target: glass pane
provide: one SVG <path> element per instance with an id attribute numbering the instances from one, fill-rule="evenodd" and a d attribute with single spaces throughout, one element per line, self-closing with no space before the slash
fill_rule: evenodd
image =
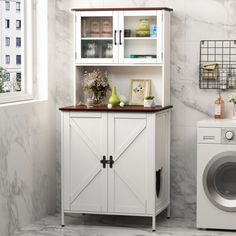
<path id="1" fill-rule="evenodd" d="M 124 54 L 125 58 L 156 58 L 156 40 L 134 39 L 132 40 L 125 40 L 124 49 Z"/>
<path id="2" fill-rule="evenodd" d="M 156 58 L 157 44 L 156 40 L 157 38 L 157 27 L 156 22 L 157 20 L 156 16 L 125 16 L 124 19 L 124 57 L 127 58 Z"/>
<path id="3" fill-rule="evenodd" d="M 236 164 L 234 163 L 228 163 L 226 164 L 221 166 L 216 170 L 214 180 L 215 187 L 218 193 L 223 197 L 232 199 L 232 198 L 236 199 Z"/>
<path id="4" fill-rule="evenodd" d="M 81 22 L 81 32 L 82 38 L 89 37 L 94 37 L 99 38 L 106 37 L 112 37 L 113 28 L 112 17 L 82 17 Z"/>
<path id="5" fill-rule="evenodd" d="M 21 28 L 23 17 L 22 19 L 23 13 L 20 7 L 24 0 L 19 0 L 15 1 L 0 1 L 0 11 L 2 22 L 1 20 L 0 29 L 1 33 L 0 44 L 1 51 L 0 58 L 0 94 L 16 92 L 22 92 L 22 79 L 21 74 L 23 58 L 23 50 L 22 52 L 23 47 L 20 42 L 23 36 L 23 33 Z"/>
<path id="6" fill-rule="evenodd" d="M 113 56 L 113 45 L 112 40 L 82 40 L 82 54 L 81 52 L 82 58 L 112 58 Z"/>

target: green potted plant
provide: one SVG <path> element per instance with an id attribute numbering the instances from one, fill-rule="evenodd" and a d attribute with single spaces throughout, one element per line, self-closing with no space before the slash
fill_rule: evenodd
<path id="1" fill-rule="evenodd" d="M 155 106 L 154 99 L 156 97 L 152 96 L 146 96 L 144 99 L 144 107 L 154 107 Z"/>
<path id="2" fill-rule="evenodd" d="M 228 95 L 229 102 L 233 104 L 233 106 L 232 109 L 233 107 L 232 114 L 232 119 L 236 120 L 236 93 L 232 93 Z"/>

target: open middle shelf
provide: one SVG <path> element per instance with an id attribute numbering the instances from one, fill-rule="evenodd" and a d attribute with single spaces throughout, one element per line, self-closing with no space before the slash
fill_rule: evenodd
<path id="1" fill-rule="evenodd" d="M 83 87 L 84 73 L 86 72 L 90 73 L 98 69 L 108 73 L 110 84 L 111 87 L 116 86 L 118 96 L 122 95 L 129 99 L 131 92 L 131 80 L 150 80 L 151 85 L 150 94 L 155 97 L 155 104 L 158 105 L 164 106 L 165 104 L 169 104 L 168 98 L 170 93 L 165 93 L 163 92 L 168 83 L 168 79 L 163 80 L 164 71 L 162 66 L 158 67 L 150 66 L 147 70 L 142 66 L 137 67 L 129 66 L 124 67 L 122 66 L 76 66 L 76 82 L 75 80 L 76 86 L 76 105 L 81 101 L 86 102 L 87 96 L 83 91 Z M 108 103 L 108 100 L 104 100 L 104 103 Z M 147 68 L 147 66 L 144 67 Z"/>

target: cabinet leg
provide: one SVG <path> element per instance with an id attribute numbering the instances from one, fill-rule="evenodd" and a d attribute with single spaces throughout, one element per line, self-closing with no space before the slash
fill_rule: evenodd
<path id="1" fill-rule="evenodd" d="M 152 217 L 152 231 L 155 232 L 156 230 L 156 217 L 155 213 Z"/>
<path id="2" fill-rule="evenodd" d="M 167 208 L 167 219 L 170 219 L 170 203 Z"/>
<path id="3" fill-rule="evenodd" d="M 61 214 L 61 226 L 64 227 L 65 226 L 64 217 L 64 211 L 62 209 Z"/>

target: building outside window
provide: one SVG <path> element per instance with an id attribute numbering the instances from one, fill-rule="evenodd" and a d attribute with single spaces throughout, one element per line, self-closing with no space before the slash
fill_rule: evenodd
<path id="1" fill-rule="evenodd" d="M 10 46 L 10 37 L 5 37 L 5 46 L 8 47 Z"/>
<path id="2" fill-rule="evenodd" d="M 5 9 L 6 11 L 10 11 L 10 1 L 5 1 Z"/>
<path id="3" fill-rule="evenodd" d="M 16 29 L 21 29 L 21 20 L 16 20 Z"/>
<path id="4" fill-rule="evenodd" d="M 10 73 L 7 72 L 6 75 L 6 81 L 10 81 Z"/>
<path id="5" fill-rule="evenodd" d="M 16 55 L 16 63 L 17 65 L 21 65 L 21 55 Z"/>
<path id="6" fill-rule="evenodd" d="M 16 37 L 16 47 L 21 47 L 21 37 Z"/>
<path id="7" fill-rule="evenodd" d="M 16 73 L 16 77 L 17 89 L 15 90 L 20 91 L 21 91 L 21 73 Z"/>
<path id="8" fill-rule="evenodd" d="M 20 12 L 21 10 L 21 2 L 16 2 L 16 12 Z"/>
<path id="9" fill-rule="evenodd" d="M 10 55 L 6 55 L 5 58 L 5 64 L 10 64 Z"/>
<path id="10" fill-rule="evenodd" d="M 5 19 L 5 28 L 10 28 L 10 20 L 9 19 Z"/>

